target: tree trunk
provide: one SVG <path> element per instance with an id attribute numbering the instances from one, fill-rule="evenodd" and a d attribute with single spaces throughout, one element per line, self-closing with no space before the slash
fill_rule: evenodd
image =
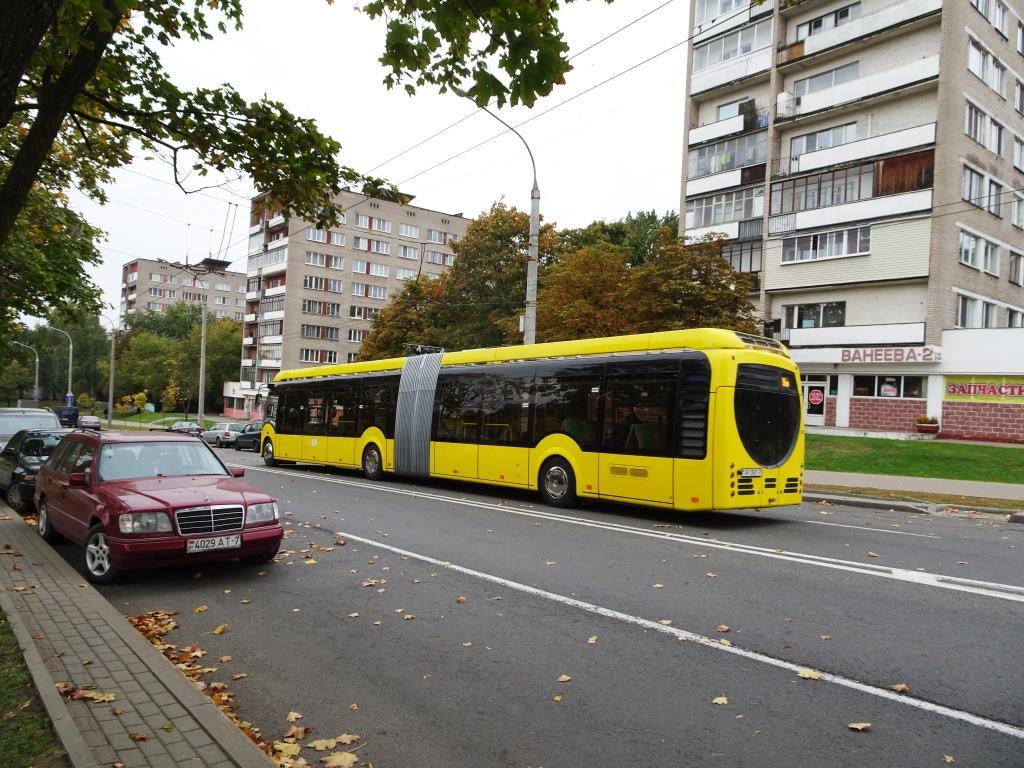
<path id="1" fill-rule="evenodd" d="M 17 88 L 46 31 L 56 18 L 57 12 L 63 0 L 8 0 L 3 11 L 4 24 L 0 26 L 0 128 L 6 126 L 13 114 Z"/>
<path id="2" fill-rule="evenodd" d="M 81 91 L 94 74 L 107 46 L 119 26 L 120 14 L 116 9 L 113 0 L 104 0 L 104 11 L 109 17 L 102 29 L 94 17 L 88 24 L 83 37 L 83 43 L 73 54 L 70 61 L 54 82 L 45 85 L 40 89 L 38 110 L 35 119 L 16 156 L 0 189 L 0 250 L 4 247 L 13 229 L 18 215 L 25 204 L 37 174 L 51 151 L 61 125 Z"/>

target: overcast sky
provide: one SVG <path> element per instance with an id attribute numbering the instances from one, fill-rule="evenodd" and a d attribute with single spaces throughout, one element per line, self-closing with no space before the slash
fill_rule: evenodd
<path id="1" fill-rule="evenodd" d="M 436 165 L 502 131 L 502 125 L 482 112 L 399 158 L 384 162 L 475 110 L 465 99 L 427 89 L 412 97 L 385 89 L 379 57 L 383 44 L 384 23 L 371 21 L 345 0 L 327 6 L 326 0 L 245 0 L 245 28 L 201 44 L 181 44 L 163 52 L 165 64 L 180 85 L 191 87 L 230 83 L 251 100 L 265 94 L 286 104 L 296 114 L 315 119 L 322 130 L 342 142 L 342 163 L 386 178 L 414 196 L 416 205 L 473 217 L 499 199 L 528 211 L 531 176 L 528 157 L 519 140 L 509 133 L 444 164 Z M 684 78 L 688 0 L 617 0 L 610 6 L 599 0 L 574 3 L 559 16 L 572 55 L 652 10 L 648 17 L 577 57 L 565 83 L 531 109 L 503 109 L 500 115 L 514 126 L 675 45 L 674 49 L 536 119 L 520 129 L 536 156 L 542 217 L 561 226 L 582 226 L 596 219 L 618 219 L 636 210 L 674 210 L 678 208 L 684 104 Z M 101 207 L 75 193 L 73 203 L 107 234 L 103 265 L 93 276 L 115 313 L 120 301 L 120 267 L 134 257 L 196 260 L 220 252 L 244 270 L 250 185 L 244 178 L 203 194 L 185 195 L 173 185 L 169 168 L 162 161 L 141 159 L 119 173 L 109 191 L 110 203 Z"/>

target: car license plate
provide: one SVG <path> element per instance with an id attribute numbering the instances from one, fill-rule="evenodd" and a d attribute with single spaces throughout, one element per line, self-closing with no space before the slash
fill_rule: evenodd
<path id="1" fill-rule="evenodd" d="M 241 535 L 237 535 L 222 536 L 187 540 L 187 553 L 205 552 L 215 550 L 237 548 L 241 547 Z"/>

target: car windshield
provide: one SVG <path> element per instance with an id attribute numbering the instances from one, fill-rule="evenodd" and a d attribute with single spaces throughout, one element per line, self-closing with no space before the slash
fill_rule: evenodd
<path id="1" fill-rule="evenodd" d="M 229 423 L 227 426 L 228 430 L 233 431 L 241 432 L 244 428 L 245 425 L 241 423 Z"/>
<path id="2" fill-rule="evenodd" d="M 155 441 L 151 442 L 116 443 L 103 445 L 101 452 L 98 473 L 99 481 L 113 481 L 154 477 L 177 477 L 195 475 L 228 475 L 227 471 L 203 442 L 183 442 Z"/>
<path id="3" fill-rule="evenodd" d="M 25 441 L 21 451 L 22 455 L 32 457 L 47 457 L 60 442 L 62 438 L 62 434 L 45 434 L 43 435 L 35 435 L 28 437 Z"/>
<path id="4" fill-rule="evenodd" d="M 0 414 L 0 436 L 10 436 L 24 429 L 32 429 L 54 427 L 60 426 L 56 416 L 50 413 L 40 413 L 36 414 Z"/>

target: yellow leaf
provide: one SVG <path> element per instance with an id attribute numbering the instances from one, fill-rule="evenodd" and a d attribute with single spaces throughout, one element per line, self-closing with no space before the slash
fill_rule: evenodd
<path id="1" fill-rule="evenodd" d="M 820 639 L 824 641 L 832 640 L 831 635 L 825 634 L 821 635 L 820 634 Z"/>
<path id="2" fill-rule="evenodd" d="M 461 596 L 457 597 L 456 602 L 459 604 L 463 604 L 466 602 L 466 598 L 467 597 L 459 595 Z"/>
<path id="3" fill-rule="evenodd" d="M 213 634 L 217 635 L 221 635 L 227 628 L 228 630 L 229 625 L 225 623 L 220 625 L 213 630 Z"/>
<path id="4" fill-rule="evenodd" d="M 352 768 L 358 764 L 358 757 L 354 754 L 350 752 L 333 753 L 321 759 L 326 768 Z"/>
<path id="5" fill-rule="evenodd" d="M 713 572 L 707 572 L 705 577 L 712 578 L 716 578 L 717 574 Z"/>
<path id="6" fill-rule="evenodd" d="M 340 735 L 337 739 L 337 742 L 344 745 L 349 745 L 359 740 L 360 736 L 357 734 L 346 734 L 348 733 Z"/>
<path id="7" fill-rule="evenodd" d="M 236 673 L 231 675 L 231 679 L 234 680 L 239 680 L 247 677 L 247 673 Z"/>
<path id="8" fill-rule="evenodd" d="M 860 732 L 864 732 L 870 729 L 871 723 L 865 722 L 857 722 L 853 723 L 849 723 L 847 728 Z"/>
<path id="9" fill-rule="evenodd" d="M 596 644 L 599 638 L 595 635 L 588 637 L 587 641 L 587 644 Z"/>
<path id="10" fill-rule="evenodd" d="M 659 620 L 659 623 L 667 626 L 672 624 L 673 623 L 671 619 L 663 619 Z"/>
<path id="11" fill-rule="evenodd" d="M 166 721 L 162 728 L 164 731 L 169 733 L 173 731 L 173 727 L 171 723 Z"/>
<path id="12" fill-rule="evenodd" d="M 718 632 L 724 633 L 729 632 L 730 628 L 728 625 L 720 624 L 716 627 L 716 628 Z"/>
<path id="13" fill-rule="evenodd" d="M 867 554 L 868 557 L 877 558 L 878 556 L 879 555 L 871 551 L 868 551 Z"/>
<path id="14" fill-rule="evenodd" d="M 711 703 L 718 705 L 724 705 L 729 703 L 728 699 L 724 694 L 713 699 Z"/>
<path id="15" fill-rule="evenodd" d="M 463 647 L 470 647 L 472 646 L 472 642 L 468 641 L 462 643 Z"/>
<path id="16" fill-rule="evenodd" d="M 304 563 L 308 565 L 317 564 L 318 561 L 311 557 L 309 557 L 304 559 Z"/>
<path id="17" fill-rule="evenodd" d="M 302 714 L 294 711 L 290 711 L 286 717 L 286 721 L 294 723 L 301 719 L 303 716 Z"/>
<path id="18" fill-rule="evenodd" d="M 194 609 L 196 614 L 197 613 L 202 613 L 207 611 L 209 606 L 205 605 L 200 605 Z"/>
<path id="19" fill-rule="evenodd" d="M 408 620 L 412 620 L 415 618 L 414 615 L 410 614 L 406 614 L 404 615 L 403 616 L 403 620 L 410 621 Z"/>
<path id="20" fill-rule="evenodd" d="M 731 641 L 725 638 L 720 638 L 719 641 L 720 644 L 728 646 L 732 646 L 733 644 Z"/>
<path id="21" fill-rule="evenodd" d="M 279 753 L 284 757 L 292 757 L 297 756 L 301 749 L 301 745 L 295 743 L 279 742 L 274 742 L 273 747 L 275 751 Z"/>
<path id="22" fill-rule="evenodd" d="M 310 727 L 291 725 L 284 733 L 282 738 L 287 741 L 302 739 L 306 737 L 310 729 Z"/>
<path id="23" fill-rule="evenodd" d="M 955 761 L 956 762 L 954 757 L 950 755 L 944 755 L 943 759 L 946 764 L 955 764 Z"/>
<path id="24" fill-rule="evenodd" d="M 812 680 L 818 680 L 822 677 L 820 671 L 805 667 L 798 670 L 797 674 L 800 678 Z"/>
<path id="25" fill-rule="evenodd" d="M 326 751 L 334 748 L 337 743 L 337 739 L 318 739 L 306 744 L 307 747 L 319 751 Z"/>
<path id="26" fill-rule="evenodd" d="M 656 589 L 660 589 L 664 587 L 665 586 L 661 583 L 656 583 L 651 586 Z"/>
<path id="27" fill-rule="evenodd" d="M 239 601 L 240 603 L 241 604 L 247 604 L 251 602 L 250 598 L 243 598 Z"/>
<path id="28" fill-rule="evenodd" d="M 552 697 L 553 702 L 554 701 L 556 702 L 560 702 L 564 699 L 562 694 L 557 694 Z"/>
<path id="29" fill-rule="evenodd" d="M 910 690 L 908 685 L 904 683 L 889 685 L 889 689 L 895 692 L 900 693 L 906 693 Z"/>
<path id="30" fill-rule="evenodd" d="M 116 700 L 116 695 L 112 693 L 102 693 L 98 691 L 90 690 L 78 690 L 70 697 L 75 700 L 88 699 L 92 701 L 103 703 L 110 702 Z"/>
<path id="31" fill-rule="evenodd" d="M 226 655 L 224 655 L 217 658 L 218 662 L 222 663 L 226 663 L 232 661 L 232 656 Z"/>
<path id="32" fill-rule="evenodd" d="M 563 674 L 558 678 L 558 682 L 568 682 L 572 679 L 570 675 Z"/>
<path id="33" fill-rule="evenodd" d="M 353 703 L 349 705 L 349 710 L 354 711 L 358 710 L 358 705 L 355 703 Z"/>
<path id="34" fill-rule="evenodd" d="M 359 617 L 360 614 L 358 612 L 354 612 L 354 613 L 347 614 L 347 618 L 355 618 Z"/>

